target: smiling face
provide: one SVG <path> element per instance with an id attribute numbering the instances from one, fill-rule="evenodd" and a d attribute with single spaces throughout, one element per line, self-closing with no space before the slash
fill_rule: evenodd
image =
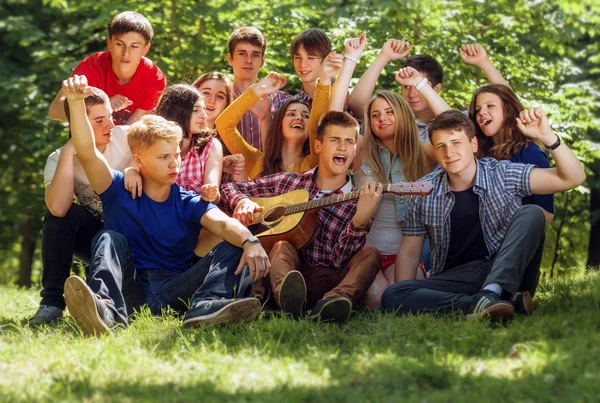
<path id="1" fill-rule="evenodd" d="M 227 58 L 229 65 L 233 68 L 234 80 L 238 79 L 245 81 L 256 81 L 260 69 L 264 63 L 264 59 L 261 47 L 253 45 L 248 42 L 239 42 L 235 47 L 233 53 L 228 53 Z"/>
<path id="2" fill-rule="evenodd" d="M 305 49 L 303 45 L 300 45 L 293 57 L 293 63 L 295 71 L 303 83 L 314 83 L 319 76 L 320 69 L 323 58 L 315 54 L 309 54 Z"/>
<path id="3" fill-rule="evenodd" d="M 383 141 L 393 139 L 396 131 L 396 117 L 392 108 L 387 100 L 381 97 L 377 97 L 372 103 L 369 116 L 371 129 L 378 138 Z"/>
<path id="4" fill-rule="evenodd" d="M 471 141 L 463 130 L 451 130 L 435 130 L 431 135 L 431 140 L 435 153 L 437 161 L 443 169 L 452 175 L 459 175 L 463 173 L 472 170 L 474 175 L 476 164 L 475 159 L 475 155 L 478 145 L 476 136 Z"/>
<path id="5" fill-rule="evenodd" d="M 288 106 L 282 121 L 282 127 L 281 127 L 284 140 L 297 142 L 300 141 L 305 141 L 308 136 L 307 131 L 308 133 L 309 109 L 304 103 L 293 103 Z"/>
<path id="6" fill-rule="evenodd" d="M 105 146 L 110 142 L 112 129 L 115 127 L 112 116 L 112 109 L 109 103 L 105 102 L 104 104 L 100 104 L 87 107 L 87 114 L 93 130 L 96 146 L 103 151 Z"/>
<path id="7" fill-rule="evenodd" d="M 476 121 L 479 127 L 485 136 L 491 137 L 497 134 L 504 124 L 504 116 L 502 100 L 497 95 L 487 92 L 483 92 L 477 96 L 475 109 L 476 115 Z"/>
<path id="8" fill-rule="evenodd" d="M 204 97 L 204 102 L 206 109 L 207 120 L 210 125 L 214 127 L 214 122 L 218 116 L 222 113 L 227 106 L 228 101 L 226 84 L 219 80 L 210 79 L 202 83 L 198 88 Z"/>
<path id="9" fill-rule="evenodd" d="M 344 127 L 331 124 L 325 128 L 325 131 L 321 140 L 315 140 L 315 150 L 319 155 L 319 170 L 330 175 L 346 175 L 347 171 L 350 167 L 356 154 L 357 142 L 357 129 L 353 127 Z"/>
<path id="10" fill-rule="evenodd" d="M 132 155 L 139 168 L 141 174 L 145 181 L 150 181 L 162 185 L 171 185 L 175 183 L 177 179 L 181 162 L 179 141 L 169 141 L 162 139 L 155 142 L 151 146 L 141 149 L 139 153 Z"/>
<path id="11" fill-rule="evenodd" d="M 199 98 L 194 105 L 192 113 L 190 118 L 189 129 L 189 133 L 193 135 L 193 134 L 197 134 L 201 132 L 204 128 L 206 124 L 207 112 L 206 114 L 204 100 L 201 98 Z"/>
<path id="12" fill-rule="evenodd" d="M 136 32 L 128 32 L 121 35 L 113 35 L 113 37 L 107 39 L 107 48 L 111 55 L 113 71 L 118 74 L 133 75 L 137 69 L 142 57 L 146 55 L 150 48 L 150 43 L 146 43 L 146 41 L 142 35 Z"/>

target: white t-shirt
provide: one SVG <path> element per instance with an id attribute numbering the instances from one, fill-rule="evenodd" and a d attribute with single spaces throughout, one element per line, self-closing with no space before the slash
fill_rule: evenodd
<path id="1" fill-rule="evenodd" d="M 102 220 L 102 205 L 100 199 L 91 186 L 79 159 L 75 156 L 73 161 L 74 169 L 74 193 L 77 203 L 89 210 L 97 219 Z M 131 153 L 127 141 L 126 127 L 116 126 L 112 131 L 111 141 L 107 145 L 103 154 L 110 167 L 116 170 L 121 171 L 127 167 L 131 159 Z M 47 187 L 51 182 L 54 176 L 58 163 L 62 147 L 55 151 L 48 157 L 44 172 L 44 183 Z"/>

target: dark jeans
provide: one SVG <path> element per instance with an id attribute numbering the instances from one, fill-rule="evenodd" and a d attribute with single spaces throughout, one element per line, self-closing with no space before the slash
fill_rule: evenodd
<path id="1" fill-rule="evenodd" d="M 129 314 L 146 302 L 154 313 L 158 313 L 163 308 L 170 306 L 181 311 L 185 311 L 187 302 L 192 296 L 192 307 L 196 299 L 208 299 L 231 298 L 239 276 L 234 275 L 242 253 L 241 249 L 225 242 L 220 244 L 188 270 L 182 273 L 174 272 L 168 273 L 164 270 L 144 270 L 136 271 L 126 238 L 122 234 L 105 229 L 97 235 L 92 243 L 92 259 L 87 282 L 93 292 L 111 301 L 111 307 L 116 313 L 115 318 L 118 322 L 127 325 Z"/>
<path id="2" fill-rule="evenodd" d="M 73 203 L 64 217 L 57 217 L 48 212 L 44 218 L 42 238 L 42 276 L 41 305 L 48 305 L 63 309 L 65 308 L 64 291 L 64 284 L 71 272 L 71 268 L 74 255 L 85 264 L 89 264 L 91 253 L 92 238 L 103 228 L 103 223 L 92 215 L 88 210 L 81 206 Z"/>
<path id="3" fill-rule="evenodd" d="M 392 285 L 386 289 L 382 296 L 382 308 L 400 313 L 435 312 L 446 313 L 454 311 L 468 312 L 474 302 L 473 294 L 478 293 L 486 284 L 497 283 L 504 289 L 503 298 L 507 299 L 517 291 L 528 291 L 533 295 L 537 286 L 545 236 L 545 221 L 543 213 L 538 206 L 529 205 L 522 207 L 515 213 L 500 249 L 490 261 L 486 259 L 472 262 L 450 269 L 426 279 L 405 281 Z"/>
<path id="4" fill-rule="evenodd" d="M 190 300 L 194 294 L 201 289 L 205 282 L 209 281 L 209 287 L 203 290 L 208 293 L 205 299 L 224 298 L 232 298 L 234 286 L 239 276 L 233 275 L 241 257 L 243 250 L 223 241 L 189 269 L 181 273 L 168 270 L 141 270 L 137 271 L 146 292 L 146 301 L 154 314 L 159 313 L 164 308 L 168 306 L 181 313 L 190 308 Z"/>

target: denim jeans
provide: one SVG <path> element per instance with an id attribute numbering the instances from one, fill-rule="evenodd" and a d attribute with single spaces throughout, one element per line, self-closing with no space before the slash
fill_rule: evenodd
<path id="1" fill-rule="evenodd" d="M 515 214 L 501 246 L 496 255 L 490 260 L 485 259 L 467 263 L 450 269 L 426 279 L 405 281 L 394 284 L 387 288 L 382 295 L 382 308 L 400 313 L 435 312 L 445 313 L 453 311 L 468 312 L 474 302 L 472 295 L 478 293 L 486 284 L 497 283 L 504 289 L 503 298 L 508 298 L 517 291 L 528 291 L 533 295 L 537 286 L 545 236 L 545 219 L 541 209 L 534 205 L 521 206 Z"/>
<path id="2" fill-rule="evenodd" d="M 234 274 L 242 254 L 242 250 L 224 241 L 189 269 L 181 273 L 168 270 L 135 270 L 127 241 L 123 235 L 114 231 L 104 230 L 97 235 L 93 242 L 92 249 L 93 256 L 87 282 L 93 292 L 112 302 L 112 307 L 117 315 L 117 321 L 126 325 L 128 314 L 146 302 L 153 313 L 158 314 L 163 308 L 170 307 L 180 312 L 185 312 L 188 308 L 188 300 L 198 293 L 200 299 L 232 298 L 236 281 L 240 278 Z"/>
<path id="3" fill-rule="evenodd" d="M 42 289 L 40 293 L 42 299 L 40 304 L 53 306 L 61 309 L 65 309 L 64 290 L 64 283 L 70 274 L 74 255 L 87 265 L 90 261 L 92 240 L 103 227 L 103 223 L 97 219 L 85 208 L 77 204 L 73 203 L 64 217 L 57 217 L 48 212 L 44 218 L 42 236 Z"/>

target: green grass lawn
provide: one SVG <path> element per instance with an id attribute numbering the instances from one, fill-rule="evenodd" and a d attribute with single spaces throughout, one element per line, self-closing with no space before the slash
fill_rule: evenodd
<path id="1" fill-rule="evenodd" d="M 393 315 L 355 312 L 346 326 L 296 322 L 284 317 L 262 317 L 246 325 L 190 330 L 182 329 L 180 319 L 170 316 L 154 317 L 146 310 L 126 329 L 98 340 L 83 337 L 70 317 L 55 326 L 32 331 L 23 323 L 35 312 L 39 298 L 37 292 L 0 286 L 0 401 L 280 401 L 416 401 L 421 402 L 450 401 L 555 401 L 566 402 L 600 401 L 600 273 L 588 275 L 574 274 L 562 280 L 542 283 L 536 296 L 538 309 L 532 317 L 519 317 L 506 327 L 492 326 L 484 321 L 468 322 L 458 317 L 413 316 L 397 317 Z"/>

